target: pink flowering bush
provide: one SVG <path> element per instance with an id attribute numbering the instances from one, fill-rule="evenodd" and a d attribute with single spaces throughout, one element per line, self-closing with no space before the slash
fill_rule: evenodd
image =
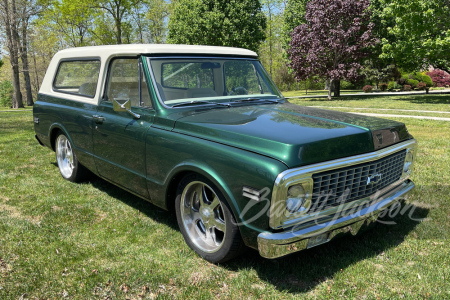
<path id="1" fill-rule="evenodd" d="M 363 91 L 366 93 L 370 93 L 372 91 L 373 87 L 369 85 L 367 85 L 363 87 Z"/>
<path id="2" fill-rule="evenodd" d="M 435 69 L 435 70 L 428 72 L 425 74 L 431 77 L 433 84 L 433 86 L 438 87 L 446 87 L 450 86 L 450 74 L 444 71 L 439 69 Z"/>

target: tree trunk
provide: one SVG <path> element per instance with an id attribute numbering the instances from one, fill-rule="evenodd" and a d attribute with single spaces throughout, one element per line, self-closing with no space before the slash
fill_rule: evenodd
<path id="1" fill-rule="evenodd" d="M 25 81 L 27 102 L 27 106 L 33 106 L 34 103 L 33 100 L 29 70 L 28 54 L 27 45 L 27 34 L 28 20 L 26 19 L 27 20 L 23 20 L 22 29 L 22 38 L 21 57 L 24 76 Z"/>
<path id="2" fill-rule="evenodd" d="M 330 81 L 328 78 L 325 83 L 325 90 L 329 90 L 330 88 Z"/>
<path id="3" fill-rule="evenodd" d="M 116 6 L 116 13 L 115 20 L 117 32 L 116 38 L 117 36 L 117 44 L 122 44 L 122 39 L 121 34 L 122 36 L 121 20 L 120 7 L 117 3 Z"/>
<path id="4" fill-rule="evenodd" d="M 35 91 L 37 95 L 40 87 L 39 80 L 39 74 L 37 68 L 36 56 L 35 51 L 32 51 L 32 55 L 34 64 L 35 77 L 36 81 L 36 84 Z"/>
<path id="5" fill-rule="evenodd" d="M 340 80 L 335 80 L 333 81 L 334 91 L 334 97 L 340 97 Z"/>
<path id="6" fill-rule="evenodd" d="M 135 13 L 137 17 L 137 24 L 138 28 L 139 36 L 140 43 L 144 43 L 143 38 L 143 33 L 141 21 L 141 18 L 139 10 L 136 3 L 135 9 Z"/>
<path id="7" fill-rule="evenodd" d="M 272 19 L 271 8 L 270 4 L 268 5 L 269 11 L 269 73 L 272 78 L 272 66 L 273 62 L 272 57 L 272 22 L 271 24 Z"/>
<path id="8" fill-rule="evenodd" d="M 15 0 L 11 0 L 11 8 L 8 0 L 3 0 L 5 12 L 4 13 L 4 17 L 7 40 L 8 50 L 9 50 L 11 66 L 13 78 L 12 77 L 13 91 L 12 108 L 24 108 L 23 104 L 20 91 L 19 63 L 18 60 L 18 43 L 17 36 L 18 38 L 17 25 L 17 17 L 16 13 Z"/>
<path id="9" fill-rule="evenodd" d="M 331 79 L 329 80 L 328 91 L 328 100 L 331 100 L 333 87 L 333 79 Z"/>

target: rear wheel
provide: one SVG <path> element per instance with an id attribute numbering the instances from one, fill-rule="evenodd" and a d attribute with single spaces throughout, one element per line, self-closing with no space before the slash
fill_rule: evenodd
<path id="1" fill-rule="evenodd" d="M 79 163 L 77 158 L 74 152 L 70 141 L 65 134 L 61 133 L 56 137 L 55 148 L 56 158 L 60 172 L 63 178 L 73 182 L 78 182 L 85 178 L 86 171 L 84 167 Z"/>
<path id="2" fill-rule="evenodd" d="M 177 191 L 176 204 L 176 211 L 178 224 L 187 244 L 198 254 L 205 259 L 214 263 L 221 263 L 233 258 L 240 254 L 245 247 L 242 241 L 238 227 L 230 210 L 222 195 L 210 181 L 200 175 L 194 174 L 186 176 L 180 183 Z"/>

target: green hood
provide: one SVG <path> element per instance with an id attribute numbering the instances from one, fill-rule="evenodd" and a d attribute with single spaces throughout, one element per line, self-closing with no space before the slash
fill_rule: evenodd
<path id="1" fill-rule="evenodd" d="M 403 123 L 388 120 L 320 109 L 304 107 L 287 103 L 281 104 L 241 106 L 224 109 L 201 110 L 177 120 L 173 131 L 232 146 L 277 159 L 291 168 L 373 151 L 410 138 Z"/>

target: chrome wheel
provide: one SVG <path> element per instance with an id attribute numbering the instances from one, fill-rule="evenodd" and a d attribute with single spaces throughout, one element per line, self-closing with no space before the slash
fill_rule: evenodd
<path id="1" fill-rule="evenodd" d="M 72 148 L 70 142 L 65 135 L 62 134 L 58 136 L 56 143 L 56 152 L 57 162 L 61 173 L 64 178 L 70 178 L 74 171 L 74 156 Z"/>
<path id="2" fill-rule="evenodd" d="M 226 224 L 224 210 L 218 197 L 211 187 L 200 181 L 193 181 L 185 187 L 181 195 L 180 208 L 182 223 L 189 238 L 199 249 L 205 252 L 210 253 L 218 251 L 222 246 L 225 240 L 226 232 Z"/>

